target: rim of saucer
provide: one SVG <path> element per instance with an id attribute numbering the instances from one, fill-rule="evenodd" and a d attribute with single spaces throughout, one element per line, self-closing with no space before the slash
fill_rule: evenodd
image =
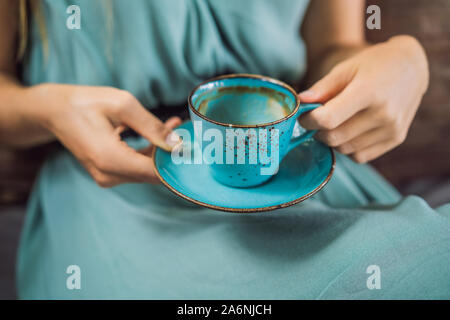
<path id="1" fill-rule="evenodd" d="M 309 193 L 291 201 L 283 203 L 276 205 L 263 207 L 253 208 L 236 208 L 224 207 L 206 203 L 192 198 L 182 193 L 170 185 L 161 175 L 158 169 L 156 162 L 156 153 L 159 148 L 155 146 L 152 151 L 152 159 L 155 173 L 160 181 L 172 192 L 178 196 L 192 203 L 208 208 L 216 210 L 225 212 L 242 213 L 252 213 L 265 212 L 272 211 L 277 209 L 286 208 L 299 203 L 309 198 L 318 192 L 328 183 L 332 176 L 334 172 L 336 161 L 334 150 L 332 148 L 328 147 L 332 157 L 332 164 L 329 172 L 327 176 L 322 183 Z"/>

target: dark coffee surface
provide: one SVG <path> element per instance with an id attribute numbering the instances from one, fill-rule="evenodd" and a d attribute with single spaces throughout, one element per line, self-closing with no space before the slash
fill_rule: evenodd
<path id="1" fill-rule="evenodd" d="M 284 94 L 272 89 L 259 87 L 258 88 L 240 86 L 236 87 L 226 87 L 206 93 L 207 97 L 202 99 L 198 108 L 198 111 L 210 119 L 224 123 L 240 125 L 250 125 L 268 123 L 281 119 L 290 114 L 293 107 L 286 102 L 287 98 Z"/>

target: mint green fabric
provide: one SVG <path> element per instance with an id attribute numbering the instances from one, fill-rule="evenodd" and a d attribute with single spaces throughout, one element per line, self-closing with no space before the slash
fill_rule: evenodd
<path id="1" fill-rule="evenodd" d="M 289 208 L 261 214 L 233 214 L 214 211 L 197 206 L 175 196 L 162 186 L 128 184 L 109 189 L 99 188 L 69 152 L 60 150 L 51 154 L 41 171 L 30 200 L 18 257 L 18 289 L 20 298 L 35 299 L 121 298 L 176 299 L 248 298 L 253 299 L 325 299 L 450 298 L 450 204 L 433 210 L 421 199 L 415 196 L 404 198 L 369 166 L 357 164 L 338 154 L 335 173 L 327 186 L 313 198 Z M 48 60 L 44 62 L 37 32 L 32 33 L 31 46 L 24 68 L 24 81 L 29 84 L 55 82 L 113 86 L 132 91 L 147 108 L 183 103 L 193 86 L 203 79 L 226 72 L 261 73 L 291 82 L 298 81 L 305 72 L 304 46 L 298 32 L 308 1 L 214 0 L 114 1 L 109 8 L 100 1 L 43 1 L 50 47 Z M 71 4 L 79 4 L 82 14 L 82 30 L 68 30 L 65 26 L 66 8 Z M 81 270 L 81 290 L 68 290 L 66 268 L 77 264 Z M 366 268 L 376 264 L 381 270 L 381 289 L 368 289 Z M 145 142 L 140 138 L 128 141 L 135 147 Z"/>

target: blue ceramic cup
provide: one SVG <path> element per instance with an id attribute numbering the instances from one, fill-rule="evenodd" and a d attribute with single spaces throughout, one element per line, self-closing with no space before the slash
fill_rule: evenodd
<path id="1" fill-rule="evenodd" d="M 302 129 L 296 122 L 297 118 L 302 114 L 321 106 L 317 104 L 300 104 L 296 91 L 283 82 L 264 76 L 244 74 L 232 74 L 211 79 L 197 86 L 191 93 L 188 99 L 190 116 L 194 126 L 195 143 L 201 152 L 204 163 L 209 166 L 212 176 L 221 183 L 233 187 L 251 187 L 264 183 L 277 173 L 281 161 L 289 151 L 311 138 L 315 132 Z M 294 127 L 298 128 L 298 134 L 293 136 Z"/>

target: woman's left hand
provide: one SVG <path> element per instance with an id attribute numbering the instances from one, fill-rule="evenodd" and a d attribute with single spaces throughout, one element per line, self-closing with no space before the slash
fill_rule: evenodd
<path id="1" fill-rule="evenodd" d="M 335 148 L 341 153 L 351 155 L 354 160 L 360 163 L 368 162 L 382 155 L 400 144 L 405 140 L 408 131 L 428 85 L 429 74 L 427 59 L 424 51 L 418 41 L 408 36 L 397 36 L 386 42 L 369 47 L 351 58 L 340 63 L 326 76 L 306 91 L 299 95 L 301 103 L 322 102 L 323 106 L 312 111 L 300 118 L 301 125 L 307 129 L 317 129 L 316 138 Z"/>

